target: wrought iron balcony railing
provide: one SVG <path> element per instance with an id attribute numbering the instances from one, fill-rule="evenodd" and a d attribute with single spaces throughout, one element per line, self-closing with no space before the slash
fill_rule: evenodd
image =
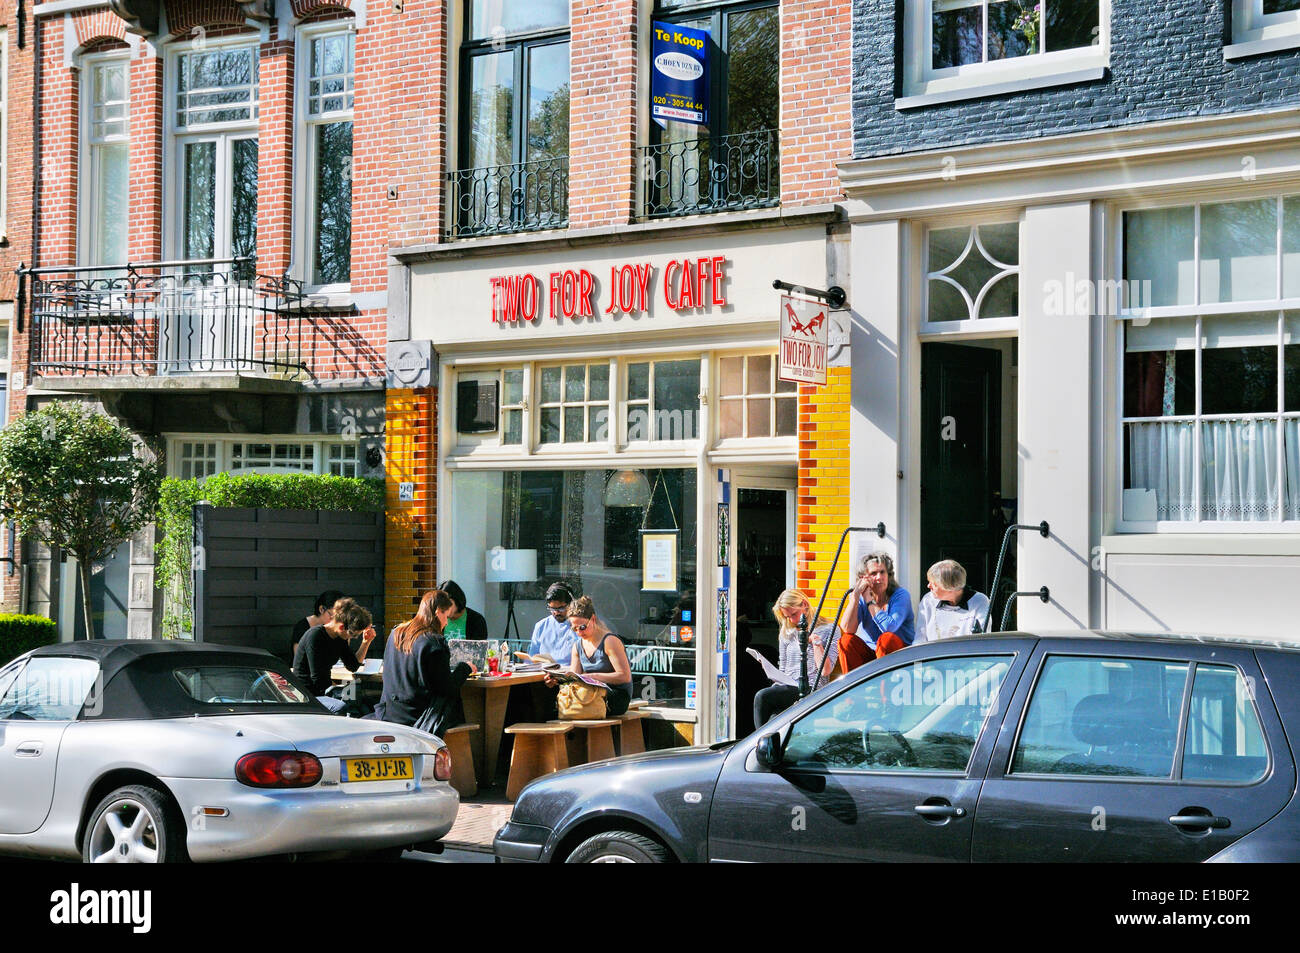
<path id="1" fill-rule="evenodd" d="M 256 274 L 253 257 L 141 263 L 98 267 L 55 266 L 19 270 L 30 297 L 32 375 L 45 377 L 145 376 L 246 371 L 278 376 L 296 376 L 308 372 L 306 360 L 312 346 L 300 282 Z"/>
<path id="2" fill-rule="evenodd" d="M 472 237 L 566 227 L 568 217 L 568 191 L 569 161 L 567 155 L 543 160 L 499 166 L 460 170 L 449 173 L 451 192 L 452 223 L 451 234 L 455 237 Z"/>
<path id="3" fill-rule="evenodd" d="M 657 218 L 777 206 L 780 197 L 779 138 L 777 130 L 758 130 L 732 135 L 664 143 L 643 147 L 640 166 L 644 178 L 642 218 Z"/>

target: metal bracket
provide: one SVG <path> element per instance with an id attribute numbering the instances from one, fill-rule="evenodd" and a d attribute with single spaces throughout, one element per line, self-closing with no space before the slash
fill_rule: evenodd
<path id="1" fill-rule="evenodd" d="M 791 291 L 817 298 L 827 303 L 831 309 L 840 309 L 844 307 L 847 297 L 846 293 L 842 287 L 836 285 L 827 290 L 823 290 L 794 284 L 777 279 L 773 281 L 773 289 Z"/>

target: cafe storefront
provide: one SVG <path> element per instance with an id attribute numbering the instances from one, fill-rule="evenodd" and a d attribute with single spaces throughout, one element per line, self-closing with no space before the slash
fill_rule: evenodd
<path id="1" fill-rule="evenodd" d="M 781 589 L 796 584 L 801 412 L 808 421 L 812 388 L 778 380 L 779 294 L 771 285 L 775 277 L 824 287 L 847 282 L 836 271 L 830 212 L 822 211 L 792 225 L 770 217 L 766 228 L 630 230 L 619 241 L 578 245 L 569 241 L 463 244 L 403 256 L 409 271 L 411 342 L 429 341 L 434 356 L 427 397 L 430 407 L 437 577 L 455 579 L 487 621 L 490 635 L 526 641 L 544 614 L 547 585 L 560 580 L 593 599 L 600 618 L 626 642 L 638 696 L 669 743 L 706 743 L 736 735 L 757 686 L 736 685 L 737 640 L 776 644 L 770 608 Z M 846 337 L 834 312 L 830 338 Z"/>

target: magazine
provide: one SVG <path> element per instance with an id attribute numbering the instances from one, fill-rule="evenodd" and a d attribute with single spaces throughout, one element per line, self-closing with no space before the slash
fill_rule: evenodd
<path id="1" fill-rule="evenodd" d="M 542 654 L 531 656 L 524 652 L 516 651 L 514 655 L 524 661 L 514 667 L 514 672 L 542 672 L 554 678 L 558 683 L 563 684 L 578 682 L 595 687 L 608 688 L 607 684 L 590 676 L 580 673 L 571 672 L 546 655 Z"/>
<path id="2" fill-rule="evenodd" d="M 759 661 L 766 676 L 775 684 L 793 687 L 799 686 L 797 680 L 787 675 L 774 666 L 761 654 L 751 647 L 746 649 L 746 652 Z"/>

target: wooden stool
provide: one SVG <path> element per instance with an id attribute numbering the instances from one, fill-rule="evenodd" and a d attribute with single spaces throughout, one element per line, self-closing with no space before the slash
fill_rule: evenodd
<path id="1" fill-rule="evenodd" d="M 479 724 L 465 724 L 446 730 L 441 737 L 450 751 L 452 766 L 452 775 L 449 782 L 462 798 L 473 797 L 477 792 L 478 788 L 470 737 L 471 733 L 480 729 Z"/>
<path id="2" fill-rule="evenodd" d="M 641 753 L 645 751 L 644 734 L 640 720 L 648 715 L 645 711 L 631 710 L 618 717 L 619 725 L 619 755 Z"/>
<path id="3" fill-rule="evenodd" d="M 573 720 L 555 720 L 547 723 L 553 725 L 566 725 L 582 729 L 585 736 L 585 749 L 575 752 L 574 764 L 583 764 L 615 757 L 615 750 L 612 727 L 620 723 L 617 718 Z M 575 734 L 572 738 L 583 737 Z"/>
<path id="4" fill-rule="evenodd" d="M 507 799 L 513 802 L 527 784 L 537 778 L 569 766 L 564 737 L 572 728 L 573 722 L 545 723 L 517 723 L 504 729 L 505 733 L 515 735 L 506 792 Z"/>

